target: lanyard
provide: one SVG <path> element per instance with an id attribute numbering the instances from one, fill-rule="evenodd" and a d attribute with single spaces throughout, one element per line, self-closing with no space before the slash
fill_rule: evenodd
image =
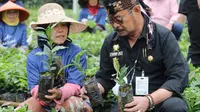
<path id="1" fill-rule="evenodd" d="M 135 60 L 134 63 L 133 67 L 131 69 L 128 74 L 133 70 L 132 76 L 130 81 L 129 84 L 130 84 L 133 85 L 131 84 L 134 78 L 135 72 L 135 67 L 137 63 L 141 50 L 140 52 L 142 45 L 141 43 L 140 49 L 139 49 Z"/>

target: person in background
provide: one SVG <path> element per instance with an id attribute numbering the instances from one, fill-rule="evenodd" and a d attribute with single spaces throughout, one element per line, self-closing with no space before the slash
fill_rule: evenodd
<path id="1" fill-rule="evenodd" d="M 28 19 L 29 15 L 29 11 L 22 7 L 10 1 L 8 1 L 8 2 L 1 6 L 0 9 L 1 20 L 0 21 L 0 46 L 3 47 L 17 48 L 23 51 L 25 51 L 28 49 L 27 36 L 27 31 L 26 26 L 23 22 L 27 19 Z"/>
<path id="2" fill-rule="evenodd" d="M 153 21 L 164 26 L 170 30 L 172 31 L 175 36 L 178 41 L 182 33 L 183 27 L 183 25 L 182 24 L 178 22 L 178 19 L 180 15 L 178 13 L 178 4 L 177 0 L 143 0 L 145 4 L 146 4 L 150 7 L 150 11 L 151 17 Z"/>
<path id="3" fill-rule="evenodd" d="M 133 93 L 133 101 L 125 105 L 124 112 L 144 112 L 152 110 L 154 112 L 187 112 L 188 110 L 187 104 L 184 100 L 181 95 L 188 83 L 188 79 L 189 69 L 188 65 L 180 50 L 178 43 L 173 33 L 163 26 L 155 23 L 149 18 L 148 7 L 144 6 L 143 0 L 102 0 L 103 5 L 107 11 L 109 20 L 114 30 L 111 34 L 107 36 L 102 46 L 100 54 L 100 68 L 96 74 L 96 79 L 98 83 L 98 86 L 102 94 L 105 95 L 116 85 L 113 74 L 117 74 L 115 70 L 116 66 L 112 64 L 114 59 L 119 61 L 120 67 L 124 66 L 128 67 L 128 71 L 126 76 L 128 84 L 132 85 Z M 146 14 L 141 11 L 141 6 L 145 10 Z M 117 112 L 117 108 L 113 108 L 112 112 Z"/>
<path id="4" fill-rule="evenodd" d="M 185 0 L 179 0 L 179 7 L 178 12 L 180 16 L 178 20 L 181 24 L 183 24 L 187 23 L 186 20 L 187 20 L 186 15 L 185 15 L 182 13 L 180 12 L 184 11 L 184 4 Z"/>
<path id="5" fill-rule="evenodd" d="M 79 96 L 81 87 L 83 86 L 82 81 L 85 78 L 81 71 L 79 71 L 77 67 L 73 66 L 64 69 L 64 84 L 57 84 L 62 86 L 53 88 L 47 91 L 51 94 L 44 96 L 48 99 L 53 101 L 49 103 L 47 103 L 42 100 L 38 98 L 38 92 L 39 86 L 40 74 L 45 72 L 48 70 L 45 67 L 43 62 L 48 58 L 44 55 L 36 55 L 36 53 L 44 51 L 45 47 L 43 46 L 49 46 L 47 41 L 51 41 L 47 38 L 38 36 L 38 47 L 34 49 L 28 54 L 27 61 L 27 67 L 26 65 L 27 71 L 28 85 L 31 92 L 32 97 L 27 100 L 20 105 L 28 104 L 29 109 L 33 112 L 38 112 L 49 111 L 56 106 L 57 110 L 63 109 L 68 112 L 74 110 L 74 112 L 78 112 L 78 110 L 82 110 L 82 112 L 92 112 L 92 110 L 87 103 L 82 100 Z M 62 64 L 64 66 L 72 63 L 72 61 L 79 52 L 81 52 L 81 48 L 73 44 L 71 39 L 68 37 L 69 33 L 77 33 L 83 31 L 86 27 L 86 25 L 66 16 L 63 7 L 56 3 L 47 3 L 40 7 L 38 11 L 38 21 L 31 24 L 31 28 L 37 31 L 37 29 L 41 27 L 41 28 L 46 29 L 49 25 L 51 26 L 57 23 L 52 29 L 50 33 L 54 46 L 65 46 L 67 49 L 60 49 L 56 51 L 56 55 L 61 56 Z M 83 69 L 87 69 L 87 63 L 85 54 L 80 57 L 80 63 Z M 52 104 L 56 104 L 53 107 Z M 57 70 L 57 66 L 56 67 Z"/>
<path id="6" fill-rule="evenodd" d="M 181 0 L 180 8 L 179 9 L 179 13 L 183 14 L 187 16 L 188 24 L 188 30 L 190 37 L 190 43 L 191 43 L 189 47 L 188 58 L 188 60 L 191 59 L 191 63 L 196 67 L 200 67 L 200 33 L 199 29 L 200 25 L 200 0 Z"/>
<path id="7" fill-rule="evenodd" d="M 101 6 L 99 2 L 99 0 L 80 0 L 78 1 L 79 5 L 83 8 L 82 9 L 79 16 L 78 21 L 82 22 L 86 24 L 89 22 L 87 21 L 94 21 L 96 24 L 96 28 L 95 26 L 94 30 L 105 30 L 105 24 L 107 15 L 105 10 L 104 7 Z"/>
<path id="8" fill-rule="evenodd" d="M 19 5 L 23 7 L 24 7 L 24 5 L 21 0 L 1 0 L 0 3 L 0 7 L 7 2 L 10 1 Z"/>

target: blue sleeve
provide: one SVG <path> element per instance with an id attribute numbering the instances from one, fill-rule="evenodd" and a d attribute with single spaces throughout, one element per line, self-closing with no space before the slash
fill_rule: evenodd
<path id="1" fill-rule="evenodd" d="M 85 76 L 85 74 L 84 74 L 80 71 L 76 68 L 78 67 L 72 66 L 68 68 L 68 73 L 67 82 L 77 84 L 81 86 L 82 87 L 83 86 L 83 82 L 82 82 Z M 81 63 L 83 70 L 84 68 L 84 72 L 87 68 L 86 54 L 85 56 L 85 54 L 81 57 L 80 61 L 80 65 Z M 73 54 L 72 55 L 72 56 L 70 60 L 71 60 L 70 62 L 72 65 L 72 60 L 74 60 L 75 56 L 79 53 L 75 53 Z"/>
<path id="2" fill-rule="evenodd" d="M 79 15 L 78 21 L 81 22 L 81 21 L 84 17 L 84 13 L 85 13 L 84 9 L 82 9 Z"/>
<path id="3" fill-rule="evenodd" d="M 23 25 L 23 30 L 22 39 L 21 46 L 25 46 L 28 47 L 27 38 L 27 32 L 26 27 L 27 26 Z"/>
<path id="4" fill-rule="evenodd" d="M 28 85 L 30 90 L 33 90 L 31 89 L 35 87 L 34 86 L 38 85 L 39 81 L 39 71 L 37 67 L 37 63 L 36 62 L 38 61 L 36 61 L 34 53 L 31 52 L 31 54 L 30 52 L 27 58 L 26 67 L 27 71 Z"/>
<path id="5" fill-rule="evenodd" d="M 105 22 L 107 17 L 107 13 L 106 13 L 105 9 L 101 8 L 103 9 L 100 9 L 100 18 L 98 24 L 104 26 L 105 26 Z"/>
<path id="6" fill-rule="evenodd" d="M 24 7 L 24 5 L 21 0 L 16 0 L 15 4 L 16 2 L 16 4 L 21 6 Z M 0 7 L 6 3 L 7 1 L 0 3 Z M 10 0 L 8 0 L 8 1 L 9 1 Z"/>
<path id="7" fill-rule="evenodd" d="M 16 3 L 17 4 L 23 7 L 24 7 L 24 3 L 23 5 L 22 1 L 19 1 L 17 0 Z"/>

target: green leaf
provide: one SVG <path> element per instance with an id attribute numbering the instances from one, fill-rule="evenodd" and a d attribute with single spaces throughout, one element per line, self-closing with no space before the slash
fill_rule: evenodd
<path id="1" fill-rule="evenodd" d="M 120 66 L 117 58 L 113 58 L 113 64 L 115 71 L 116 69 L 117 74 L 120 72 L 120 70 L 119 72 Z"/>
<path id="2" fill-rule="evenodd" d="M 52 108 L 51 112 L 56 112 L 56 108 Z"/>
<path id="3" fill-rule="evenodd" d="M 56 67 L 50 67 L 50 71 L 52 71 L 56 70 Z"/>
<path id="4" fill-rule="evenodd" d="M 62 71 L 64 69 L 71 66 L 74 66 L 74 64 L 69 64 L 65 66 L 60 69 L 57 74 L 60 74 Z"/>
<path id="5" fill-rule="evenodd" d="M 82 55 L 87 51 L 85 50 L 84 50 L 80 52 L 75 56 L 75 62 L 80 63 L 80 59 Z"/>
<path id="6" fill-rule="evenodd" d="M 40 55 L 38 56 L 45 55 L 49 55 L 44 52 L 38 52 L 34 55 Z"/>
<path id="7" fill-rule="evenodd" d="M 46 56 L 50 55 L 51 50 L 48 46 L 44 45 L 44 50 L 42 51 L 46 54 L 48 55 Z"/>
<path id="8" fill-rule="evenodd" d="M 64 49 L 69 47 L 61 46 L 57 46 L 53 48 L 52 51 L 54 53 L 59 50 Z"/>
<path id="9" fill-rule="evenodd" d="M 52 29 L 64 19 L 59 20 L 61 21 L 55 23 L 51 25 L 51 23 L 46 29 L 46 33 L 48 37 L 49 40 L 54 40 L 54 38 L 56 34 L 56 32 L 53 32 L 53 34 L 51 38 Z"/>
<path id="10" fill-rule="evenodd" d="M 125 82 L 126 84 L 125 79 L 126 75 L 127 77 L 127 73 L 128 67 L 124 66 L 121 68 L 120 69 L 120 65 L 118 59 L 119 58 L 114 57 L 116 58 L 113 58 L 113 63 L 114 69 L 115 69 L 117 73 L 116 72 L 116 77 L 115 82 L 119 84 L 120 85 L 124 84 Z"/>
<path id="11" fill-rule="evenodd" d="M 33 112 L 30 110 L 28 110 L 28 105 L 26 104 L 24 105 L 19 109 L 14 112 Z"/>
<path id="12" fill-rule="evenodd" d="M 124 66 L 120 69 L 120 79 L 124 79 L 125 76 L 126 78 L 128 67 Z"/>
<path id="13" fill-rule="evenodd" d="M 92 21 L 93 20 L 88 20 L 87 25 L 88 23 L 88 27 L 93 28 L 96 26 L 96 22 Z"/>
<path id="14" fill-rule="evenodd" d="M 36 32 L 38 36 L 40 36 L 44 38 L 45 38 L 49 39 L 48 38 L 46 34 L 46 29 L 42 27 L 36 27 L 36 31 L 38 32 Z"/>
<path id="15" fill-rule="evenodd" d="M 51 40 L 51 35 L 52 29 L 50 25 L 46 28 L 46 34 L 49 40 Z"/>
<path id="16" fill-rule="evenodd" d="M 41 31 L 37 31 L 37 35 L 44 38 L 47 38 L 46 34 L 44 33 L 46 32 Z"/>
<path id="17" fill-rule="evenodd" d="M 87 51 L 85 50 L 84 50 L 80 52 L 75 56 L 74 60 L 72 60 L 72 64 L 69 64 L 60 69 L 58 73 L 59 75 L 62 71 L 62 70 L 68 67 L 72 66 L 76 66 L 78 70 L 82 72 L 82 74 L 85 74 L 86 71 L 83 69 L 81 64 L 80 63 L 80 59 L 82 55 Z"/>
<path id="18" fill-rule="evenodd" d="M 194 104 L 196 105 L 194 106 L 198 106 L 199 105 L 200 107 L 200 100 Z"/>

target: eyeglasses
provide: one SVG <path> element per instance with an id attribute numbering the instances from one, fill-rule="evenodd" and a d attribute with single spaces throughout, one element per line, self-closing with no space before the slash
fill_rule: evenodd
<path id="1" fill-rule="evenodd" d="M 131 7 L 128 11 L 128 12 L 124 17 L 120 17 L 119 16 L 117 17 L 111 15 L 109 16 L 108 17 L 111 25 L 112 24 L 116 23 L 122 25 L 124 22 L 125 17 L 126 18 L 128 14 L 132 13 L 132 9 Z"/>

